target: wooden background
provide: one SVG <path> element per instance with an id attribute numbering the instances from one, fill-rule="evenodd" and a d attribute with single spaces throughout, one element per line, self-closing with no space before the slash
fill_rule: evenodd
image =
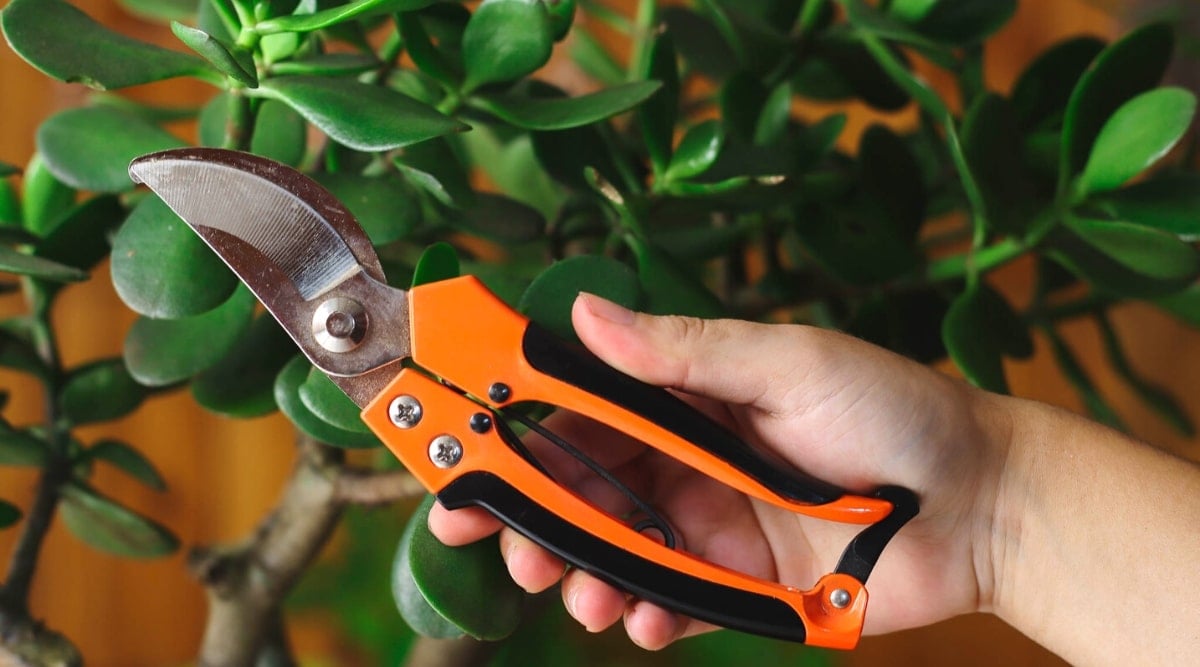
<path id="1" fill-rule="evenodd" d="M 108 435 L 137 443 L 162 472 L 171 489 L 165 495 L 149 491 L 105 469 L 98 472 L 97 486 L 174 529 L 186 546 L 235 540 L 249 532 L 274 501 L 294 457 L 290 428 L 280 416 L 234 422 L 201 412 L 184 393 L 153 400 L 129 419 L 84 430 L 85 441 Z M 33 591 L 33 612 L 78 643 L 91 665 L 121 667 L 188 664 L 202 631 L 205 601 L 199 588 L 186 576 L 182 556 L 146 562 L 111 557 L 82 545 L 57 522 L 48 537 Z M 992 617 L 974 616 L 882 638 L 868 638 L 845 662 L 851 665 L 953 665 L 968 660 L 975 665 L 1055 665 L 1060 661 Z M 1124 4 L 1067 0 L 1023 0 L 1018 17 L 989 47 L 989 82 L 994 89 L 1007 90 L 1022 67 L 1050 43 L 1077 33 L 1115 35 Z M 1200 415 L 1200 402 L 1193 378 L 1200 369 L 1200 346 L 1196 334 L 1149 307 L 1133 306 L 1120 309 L 1115 322 L 1137 369 L 1180 395 L 1193 415 Z M 87 91 L 81 87 L 53 83 L 0 45 L 0 160 L 23 165 L 32 153 L 35 126 L 53 111 L 83 104 Z M 55 314 L 65 362 L 71 364 L 117 354 L 132 317 L 113 294 L 105 265 L 91 282 L 66 290 Z M 1195 459 L 1200 447 L 1175 435 L 1145 410 L 1101 363 L 1097 333 L 1083 323 L 1067 329 L 1101 389 L 1111 397 L 1135 434 Z M 1077 409 L 1080 403 L 1053 367 L 1044 339 L 1034 360 L 1008 367 L 1014 393 Z M 342 640 L 319 615 L 297 618 L 292 633 L 302 656 L 332 662 Z M 74 1 L 91 15 L 120 32 L 171 45 L 170 33 L 122 13 L 111 0 Z M 20 424 L 37 419 L 40 409 L 37 388 L 10 373 L 0 373 L 0 387 L 13 394 L 6 416 Z M 167 83 L 125 91 L 140 99 L 174 105 L 194 104 L 211 93 L 202 87 Z M 0 496 L 27 507 L 36 478 L 30 471 L 5 469 L 0 470 Z M 1028 266 L 1019 265 L 1003 270 L 1002 288 L 1020 301 L 1028 289 Z M 0 531 L 0 561 L 9 558 L 17 530 Z M 0 297 L 0 314 L 17 313 L 24 307 L 17 296 Z M 871 117 L 857 108 L 849 143 Z M 889 119 L 903 124 L 904 113 Z"/>

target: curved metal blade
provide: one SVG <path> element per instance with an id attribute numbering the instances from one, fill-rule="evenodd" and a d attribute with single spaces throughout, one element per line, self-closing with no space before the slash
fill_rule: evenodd
<path id="1" fill-rule="evenodd" d="M 128 171 L 134 181 L 146 184 L 216 252 L 252 290 L 316 366 L 333 376 L 358 376 L 409 355 L 406 293 L 387 286 L 378 258 L 364 231 L 335 197 L 311 179 L 290 168 L 267 159 L 240 152 L 209 148 L 184 148 L 151 154 L 133 160 Z M 349 303 L 355 326 L 353 346 L 343 340 L 330 342 L 328 331 L 347 327 L 342 305 Z M 343 319 L 340 323 L 330 319 L 332 313 Z M 339 382 L 356 401 L 356 394 Z"/>

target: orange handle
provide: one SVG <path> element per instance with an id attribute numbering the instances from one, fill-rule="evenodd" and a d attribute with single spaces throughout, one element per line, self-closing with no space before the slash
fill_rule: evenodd
<path id="1" fill-rule="evenodd" d="M 363 419 L 419 481 L 451 509 L 473 504 L 485 507 L 513 527 L 574 564 L 639 597 L 720 626 L 832 648 L 851 648 L 859 641 L 868 597 L 863 583 L 848 574 L 828 574 L 807 592 L 726 569 L 681 551 L 670 549 L 619 521 L 571 491 L 554 483 L 506 445 L 496 427 L 480 427 L 487 410 L 452 388 L 407 368 L 364 409 Z"/>

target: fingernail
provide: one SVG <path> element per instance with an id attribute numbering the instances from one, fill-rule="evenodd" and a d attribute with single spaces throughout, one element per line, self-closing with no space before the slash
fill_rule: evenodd
<path id="1" fill-rule="evenodd" d="M 616 303 L 590 293 L 580 293 L 579 298 L 587 310 L 594 316 L 619 325 L 626 326 L 632 324 L 635 316 L 634 312 Z"/>

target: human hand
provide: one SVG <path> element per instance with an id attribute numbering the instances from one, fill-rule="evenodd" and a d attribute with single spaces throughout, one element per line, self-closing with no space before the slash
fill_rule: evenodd
<path id="1" fill-rule="evenodd" d="M 990 606 L 992 515 L 1011 426 L 991 396 L 889 352 L 844 335 L 815 328 L 640 315 L 588 294 L 574 304 L 574 328 L 587 347 L 607 364 L 646 382 L 677 390 L 745 440 L 774 450 L 799 468 L 849 490 L 867 493 L 884 483 L 905 486 L 920 496 L 922 512 L 889 543 L 871 579 L 867 632 L 883 632 L 921 625 Z M 750 498 L 657 452 L 574 415 L 555 415 L 550 426 L 620 476 L 669 520 L 685 549 L 707 560 L 754 576 L 806 588 L 830 570 L 844 546 L 861 527 L 833 524 L 798 515 Z M 580 570 L 566 571 L 561 561 L 509 528 L 501 531 L 501 549 L 515 582 L 534 593 L 563 578 L 562 593 L 567 610 L 588 629 L 600 630 L 623 618 L 630 638 L 645 648 L 661 648 L 677 638 L 711 628 L 644 601 L 626 599 L 625 594 Z M 529 444 L 557 477 L 609 512 L 628 511 L 621 496 L 555 448 Z M 502 528 L 483 510 L 447 511 L 436 505 L 430 516 L 430 529 L 450 545 L 471 542 Z"/>

